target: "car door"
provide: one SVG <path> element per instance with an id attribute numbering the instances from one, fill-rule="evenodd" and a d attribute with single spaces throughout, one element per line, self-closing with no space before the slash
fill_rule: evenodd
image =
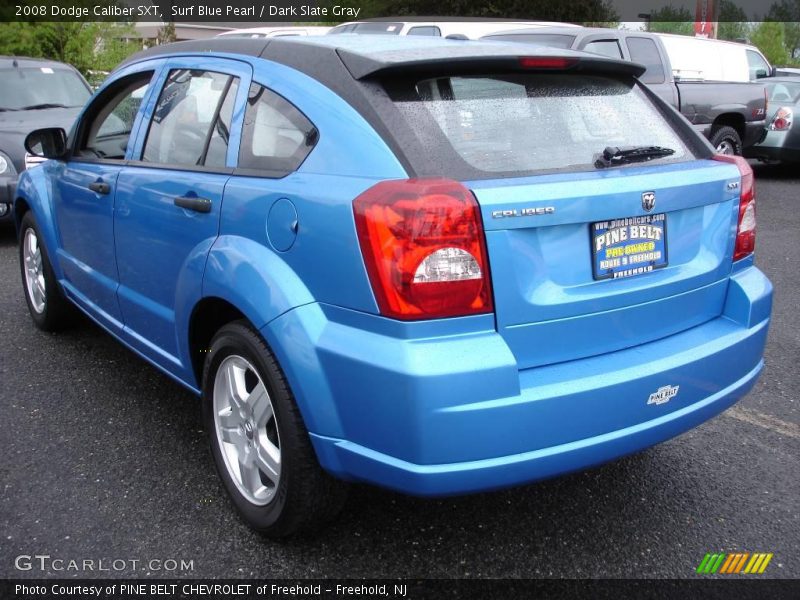
<path id="1" fill-rule="evenodd" d="M 675 108 L 679 108 L 679 103 L 676 86 L 673 81 L 671 74 L 664 66 L 669 64 L 667 54 L 659 48 L 659 44 L 651 37 L 630 35 L 625 38 L 625 44 L 631 61 L 639 63 L 646 67 L 646 71 L 639 79 L 661 98 Z"/>
<path id="2" fill-rule="evenodd" d="M 121 327 L 121 314 L 116 295 L 118 280 L 114 248 L 113 225 L 114 205 L 119 173 L 124 167 L 130 141 L 141 121 L 140 106 L 147 100 L 151 84 L 157 74 L 159 63 L 150 62 L 149 66 L 114 81 L 92 100 L 76 127 L 71 154 L 54 186 L 53 199 L 59 238 L 59 261 L 62 266 L 67 290 L 81 306 L 105 325 L 115 329 Z"/>
<path id="3" fill-rule="evenodd" d="M 134 157 L 120 172 L 117 185 L 117 207 L 114 220 L 114 233 L 120 286 L 118 296 L 128 342 L 174 374 L 183 374 L 186 367 L 179 358 L 175 313 L 193 304 L 200 296 L 205 256 L 217 236 L 224 187 L 235 166 L 241 128 L 242 110 L 250 83 L 251 67 L 246 63 L 233 60 L 201 58 L 177 58 L 167 61 L 134 147 Z"/>

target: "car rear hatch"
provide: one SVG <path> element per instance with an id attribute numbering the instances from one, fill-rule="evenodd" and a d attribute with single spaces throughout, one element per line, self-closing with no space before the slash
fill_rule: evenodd
<path id="1" fill-rule="evenodd" d="M 412 172 L 419 177 L 448 177 L 465 183 L 479 202 L 486 238 L 497 327 L 515 355 L 520 369 L 567 361 L 636 346 L 682 331 L 719 316 L 723 310 L 736 232 L 740 173 L 734 165 L 708 160 L 713 152 L 676 113 L 655 98 L 633 78 L 645 70 L 638 65 L 573 52 L 536 48 L 537 56 L 495 56 L 502 52 L 519 52 L 519 46 L 499 44 L 483 51 L 489 56 L 468 57 L 411 59 L 391 54 L 382 67 L 380 61 L 351 60 L 349 66 L 356 76 L 391 75 L 380 80 L 396 113 L 383 106 Z"/>
<path id="2" fill-rule="evenodd" d="M 486 232 L 498 329 L 516 356 L 520 369 L 570 360 L 638 345 L 693 327 L 722 314 L 731 262 L 738 200 L 726 187 L 738 181 L 738 172 L 713 161 L 693 161 L 688 163 L 564 175 L 560 174 L 501 181 L 474 181 L 469 184 L 480 204 Z M 643 206 L 654 197 L 656 205 L 648 212 Z"/>

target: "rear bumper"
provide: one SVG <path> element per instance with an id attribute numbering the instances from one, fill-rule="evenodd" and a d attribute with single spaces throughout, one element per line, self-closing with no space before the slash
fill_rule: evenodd
<path id="1" fill-rule="evenodd" d="M 756 158 L 764 160 L 786 162 L 791 163 L 800 162 L 800 130 L 796 131 L 791 130 L 786 132 L 782 131 L 770 131 L 760 143 L 749 148 L 743 152 L 744 156 L 751 158 Z"/>
<path id="2" fill-rule="evenodd" d="M 346 479 L 364 481 L 415 495 L 446 495 L 480 491 L 521 484 L 598 464 L 642 449 L 678 435 L 728 408 L 750 389 L 761 372 L 773 292 L 769 281 L 755 267 L 748 267 L 731 277 L 724 315 L 695 328 L 636 347 L 579 360 L 518 371 L 512 356 L 496 331 L 413 340 L 397 336 L 352 331 L 347 324 L 328 322 L 311 326 L 314 349 L 322 379 L 314 383 L 291 367 L 286 372 L 303 411 L 320 463 L 333 474 Z M 317 320 L 310 305 L 288 313 L 268 327 L 267 337 L 299 331 Z M 647 402 L 663 386 L 677 386 L 678 394 L 665 403 Z M 279 356 L 284 367 L 289 356 Z M 306 368 L 312 365 L 305 351 Z"/>

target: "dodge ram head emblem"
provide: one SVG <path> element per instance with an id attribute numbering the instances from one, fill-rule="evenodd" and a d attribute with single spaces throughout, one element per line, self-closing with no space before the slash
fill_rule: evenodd
<path id="1" fill-rule="evenodd" d="M 649 212 L 653 210 L 655 206 L 656 198 L 654 191 L 642 192 L 642 206 L 645 211 Z"/>

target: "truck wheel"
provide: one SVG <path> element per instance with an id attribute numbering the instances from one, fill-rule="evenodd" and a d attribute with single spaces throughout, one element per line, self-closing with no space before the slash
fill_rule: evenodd
<path id="1" fill-rule="evenodd" d="M 347 485 L 335 479 L 322 470 L 317 460 L 302 418 L 286 381 L 274 357 L 260 336 L 243 320 L 223 326 L 213 339 L 204 365 L 203 384 L 203 411 L 215 464 L 227 491 L 240 514 L 248 525 L 261 534 L 271 537 L 283 537 L 301 530 L 311 530 L 331 519 L 339 512 L 346 498 Z"/>
<path id="2" fill-rule="evenodd" d="M 741 139 L 737 131 L 733 128 L 729 126 L 724 126 L 714 130 L 710 139 L 710 143 L 715 147 L 717 153 L 731 155 L 741 155 L 742 149 L 742 144 Z"/>
<path id="3" fill-rule="evenodd" d="M 64 328 L 70 321 L 71 304 L 64 296 L 56 279 L 33 213 L 28 211 L 21 220 L 20 231 L 19 258 L 26 303 L 33 321 L 37 328 L 46 331 L 55 331 Z"/>

